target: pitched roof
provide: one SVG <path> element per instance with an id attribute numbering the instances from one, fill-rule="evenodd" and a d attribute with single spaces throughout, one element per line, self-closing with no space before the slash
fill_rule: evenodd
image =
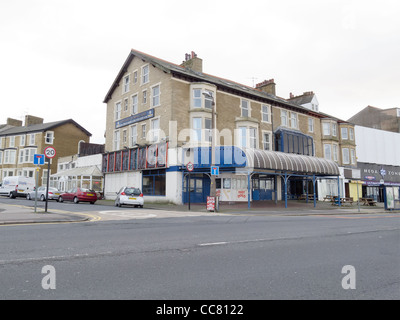
<path id="1" fill-rule="evenodd" d="M 309 103 L 311 103 L 312 99 L 313 99 L 315 94 L 302 94 L 304 95 L 294 97 L 287 100 L 295 104 L 302 105 Z"/>
<path id="2" fill-rule="evenodd" d="M 9 136 L 21 134 L 26 134 L 38 132 L 43 132 L 60 126 L 68 123 L 72 123 L 74 125 L 79 129 L 89 136 L 93 135 L 85 129 L 72 119 L 66 119 L 68 120 L 64 120 L 46 123 L 38 124 L 27 126 L 14 127 L 0 131 L 0 136 Z"/>
<path id="3" fill-rule="evenodd" d="M 253 98 L 258 98 L 270 103 L 272 102 L 301 111 L 308 113 L 313 112 L 308 109 L 291 102 L 285 99 L 279 97 L 251 87 L 226 79 L 214 76 L 201 72 L 197 72 L 179 65 L 166 61 L 142 52 L 132 49 L 112 85 L 105 97 L 103 102 L 106 103 L 110 100 L 114 91 L 118 86 L 121 79 L 127 71 L 130 64 L 134 57 L 138 58 L 149 63 L 165 72 L 177 76 L 181 76 L 191 78 L 193 82 L 199 81 L 200 82 L 206 82 L 214 84 L 220 89 L 224 88 L 226 89 L 235 91 Z M 320 114 L 316 113 L 315 116 L 320 117 Z"/>

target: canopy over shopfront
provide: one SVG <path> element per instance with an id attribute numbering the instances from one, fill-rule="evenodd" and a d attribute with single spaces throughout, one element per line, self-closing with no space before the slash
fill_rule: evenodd
<path id="1" fill-rule="evenodd" d="M 71 190 L 69 189 L 76 187 L 80 187 L 95 190 L 93 191 L 101 192 L 103 187 L 103 175 L 97 166 L 87 166 L 85 167 L 78 167 L 73 169 L 67 170 L 54 174 L 50 176 L 50 180 L 51 186 L 56 187 L 63 191 Z"/>
<path id="2" fill-rule="evenodd" d="M 246 149 L 245 152 L 247 159 L 247 167 L 258 169 L 263 169 L 279 171 L 288 173 L 295 173 L 311 175 L 326 176 L 340 176 L 338 165 L 333 161 L 310 156 L 263 150 L 257 149 Z"/>
<path id="3" fill-rule="evenodd" d="M 243 149 L 231 146 L 225 147 L 220 146 L 216 148 L 215 165 L 220 167 L 220 172 L 233 172 L 243 175 L 247 175 L 248 184 L 247 182 L 248 193 L 247 200 L 250 209 L 250 180 L 253 175 L 258 174 L 277 176 L 281 177 L 284 184 L 284 192 L 285 206 L 287 206 L 287 190 L 288 178 L 295 177 L 313 182 L 313 191 L 314 207 L 316 204 L 316 197 L 315 186 L 317 179 L 325 178 L 330 179 L 339 179 L 340 173 L 338 165 L 333 161 L 312 156 L 303 155 L 256 149 Z M 183 164 L 193 160 L 194 168 L 194 173 L 198 173 L 202 172 L 208 175 L 211 161 L 211 148 L 193 148 L 193 154 L 190 159 L 183 159 Z"/>

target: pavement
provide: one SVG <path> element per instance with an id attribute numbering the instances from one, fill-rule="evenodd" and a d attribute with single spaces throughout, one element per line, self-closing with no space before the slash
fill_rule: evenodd
<path id="1" fill-rule="evenodd" d="M 378 203 L 377 206 L 358 206 L 357 203 L 340 207 L 331 205 L 329 202 L 318 202 L 315 208 L 313 202 L 307 203 L 304 201 L 293 200 L 288 202 L 288 206 L 286 209 L 283 200 L 276 203 L 272 201 L 263 201 L 251 203 L 250 210 L 247 203 L 225 204 L 220 204 L 219 208 L 218 215 L 283 215 L 289 216 L 308 215 L 345 215 L 383 213 L 393 213 L 400 214 L 400 211 L 385 211 L 382 203 Z M 80 222 L 97 220 L 96 211 L 90 212 L 70 212 L 62 210 L 49 209 L 46 213 L 43 208 L 38 208 L 36 213 L 32 207 L 21 205 L 8 204 L 0 203 L 0 225 L 28 224 L 39 223 L 63 223 Z M 152 211 L 156 213 L 174 213 L 174 216 L 204 215 L 211 216 L 215 213 L 207 211 L 205 204 L 191 204 L 190 209 L 188 205 L 178 205 L 162 203 L 147 203 L 144 209 L 134 209 L 138 211 L 145 209 L 147 213 Z M 96 208 L 98 213 L 104 212 L 114 206 L 114 202 L 109 200 L 98 200 Z M 156 216 L 162 217 L 163 215 L 157 214 Z"/>

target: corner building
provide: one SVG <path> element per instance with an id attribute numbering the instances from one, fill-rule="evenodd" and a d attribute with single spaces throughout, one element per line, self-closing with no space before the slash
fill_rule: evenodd
<path id="1" fill-rule="evenodd" d="M 193 52 L 185 55 L 185 60 L 178 65 L 132 49 L 103 100 L 107 104 L 106 137 L 105 151 L 103 158 L 102 170 L 105 175 L 105 198 L 114 199 L 118 190 L 125 185 L 139 186 L 142 190 L 146 200 L 168 202 L 179 204 L 187 202 L 190 194 L 190 202 L 205 202 L 210 192 L 211 163 L 219 167 L 219 174 L 216 178 L 216 189 L 221 201 L 232 203 L 244 201 L 286 200 L 299 198 L 303 195 L 315 195 L 321 199 L 327 194 L 337 195 L 339 191 L 343 197 L 343 187 L 338 187 L 340 173 L 339 166 L 343 166 L 342 145 L 339 129 L 344 125 L 352 128 L 351 124 L 276 96 L 275 89 L 276 85 L 273 79 L 261 82 L 254 88 L 204 73 L 202 69 L 202 60 Z M 328 136 L 325 123 L 329 123 L 329 129 L 336 126 L 335 137 L 330 130 Z M 213 162 L 211 148 L 213 135 L 215 144 L 215 158 Z M 332 181 L 336 187 L 328 188 L 324 184 Z M 194 165 L 189 177 L 188 162 Z M 349 161 L 345 165 L 350 167 L 357 166 Z M 353 142 L 345 146 L 353 149 Z"/>

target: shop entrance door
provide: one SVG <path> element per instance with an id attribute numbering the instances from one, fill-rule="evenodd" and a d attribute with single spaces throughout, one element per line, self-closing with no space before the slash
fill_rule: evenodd
<path id="1" fill-rule="evenodd" d="M 190 174 L 190 184 L 189 181 L 189 175 L 187 175 L 184 182 L 183 191 L 183 202 L 188 204 L 189 200 L 189 196 L 188 191 L 190 192 L 190 203 L 206 203 L 207 198 L 210 194 L 210 180 L 208 176 L 202 175 L 194 175 Z"/>

